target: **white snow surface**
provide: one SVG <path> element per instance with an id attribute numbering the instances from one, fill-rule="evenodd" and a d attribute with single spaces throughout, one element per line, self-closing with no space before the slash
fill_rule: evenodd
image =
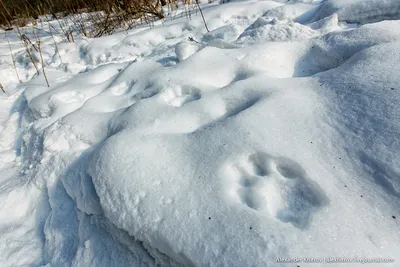
<path id="1" fill-rule="evenodd" d="M 150 29 L 146 27 L 97 39 L 77 38 L 75 43 L 60 42 L 57 49 L 49 35 L 42 34 L 43 55 L 50 88 L 46 86 L 43 74 L 37 75 L 15 33 L 7 32 L 21 82 L 16 77 L 8 44 L 5 38 L 0 39 L 0 81 L 7 92 L 0 97 L 0 266 L 279 266 L 326 266 L 326 262 L 306 263 L 305 259 L 336 258 L 370 260 L 369 266 L 400 266 L 400 38 L 399 1 L 378 0 L 276 1 L 249 0 L 202 4 L 204 15 L 211 31 L 207 33 L 200 15 L 162 22 Z M 277 258 L 300 261 L 278 264 Z M 361 261 L 355 261 L 351 266 L 365 266 Z M 330 266 L 348 266 L 338 262 Z"/>
<path id="2" fill-rule="evenodd" d="M 318 20 L 332 14 L 337 13 L 341 21 L 345 21 L 349 23 L 369 23 L 376 22 L 384 20 L 400 20 L 400 0 L 350 0 L 352 1 L 344 0 L 326 0 L 321 6 L 316 18 Z"/>

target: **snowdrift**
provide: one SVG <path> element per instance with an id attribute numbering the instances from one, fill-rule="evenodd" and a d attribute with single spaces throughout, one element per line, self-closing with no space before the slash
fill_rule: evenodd
<path id="1" fill-rule="evenodd" d="M 274 1 L 234 1 L 229 3 L 204 5 L 204 13 L 212 32 L 206 33 L 200 17 L 171 21 L 151 29 L 142 29 L 94 40 L 81 40 L 74 44 L 60 44 L 59 49 L 63 62 L 58 62 L 51 39 L 47 44 L 47 70 L 51 88 L 46 88 L 42 76 L 32 77 L 32 70 L 28 63 L 17 66 L 25 74 L 24 83 L 18 86 L 11 76 L 6 82 L 9 95 L 1 97 L 0 128 L 0 230 L 4 239 L 0 243 L 0 266 L 291 266 L 295 263 L 277 263 L 277 259 L 300 259 L 299 266 L 307 266 L 306 258 L 352 258 L 354 266 L 362 266 L 362 260 L 371 259 L 373 267 L 386 260 L 385 266 L 398 266 L 400 201 L 400 76 L 400 22 L 396 17 L 397 1 L 329 1 L 292 1 L 286 4 Z M 13 68 L 9 60 L 4 59 L 1 69 Z M 370 15 L 379 6 L 381 14 Z M 322 261 L 311 266 L 325 266 Z"/>
<path id="2" fill-rule="evenodd" d="M 349 23 L 359 23 L 363 24 L 376 22 L 384 20 L 396 20 L 400 19 L 400 2 L 396 0 L 356 0 L 352 1 L 342 0 L 326 0 L 321 6 L 316 16 L 316 21 L 330 15 L 337 13 L 341 21 L 345 21 Z"/>

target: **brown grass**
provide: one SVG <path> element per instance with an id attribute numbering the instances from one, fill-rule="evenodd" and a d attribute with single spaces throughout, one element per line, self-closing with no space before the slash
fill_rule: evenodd
<path id="1" fill-rule="evenodd" d="M 146 16 L 154 16 L 160 19 L 164 18 L 163 6 L 174 4 L 177 0 L 0 0 L 0 25 L 10 27 L 17 24 L 20 28 L 25 25 L 32 19 L 37 19 L 40 15 L 51 14 L 53 18 L 59 20 L 65 18 L 67 15 L 73 18 L 79 32 L 84 35 L 87 35 L 84 23 L 88 19 L 82 17 L 82 13 L 89 13 L 94 12 L 97 14 L 90 15 L 89 20 L 104 25 L 103 31 L 108 32 L 111 28 L 115 27 L 116 21 L 121 22 L 126 22 L 132 19 Z"/>
<path id="2" fill-rule="evenodd" d="M 25 48 L 26 52 L 35 68 L 38 76 L 40 73 L 36 61 L 41 61 L 42 71 L 48 87 L 49 85 L 45 71 L 41 48 L 41 42 L 39 37 L 35 32 L 34 28 L 38 20 L 48 22 L 49 33 L 53 40 L 55 47 L 61 62 L 62 62 L 61 56 L 58 51 L 58 47 L 53 35 L 62 36 L 67 42 L 75 42 L 75 36 L 82 36 L 94 38 L 112 34 L 118 31 L 127 31 L 143 23 L 149 24 L 151 28 L 155 20 L 164 18 L 169 15 L 173 18 L 172 12 L 177 9 L 180 1 L 185 7 L 185 14 L 188 19 L 199 11 L 203 20 L 206 30 L 209 31 L 205 18 L 199 4 L 199 0 L 0 0 L 0 27 L 7 31 L 15 31 L 19 37 Z M 32 41 L 28 36 L 27 32 L 22 32 L 21 29 L 31 23 L 33 31 Z M 17 70 L 14 56 L 10 45 L 10 51 L 15 71 L 19 81 L 21 82 Z M 40 59 L 34 58 L 34 51 L 39 53 Z M 55 21 L 59 27 L 53 27 Z M 164 10 L 167 10 L 168 14 L 164 14 Z M 49 21 L 54 21 L 52 25 Z"/>

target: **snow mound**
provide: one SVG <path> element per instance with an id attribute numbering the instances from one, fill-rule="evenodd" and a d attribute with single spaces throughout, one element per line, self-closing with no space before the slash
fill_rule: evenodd
<path id="1" fill-rule="evenodd" d="M 396 20 L 400 19 L 400 2 L 397 0 L 355 0 L 351 1 L 343 0 L 326 0 L 321 6 L 316 15 L 315 19 L 319 20 L 335 13 L 337 13 L 340 21 L 343 21 L 349 23 L 358 23 L 363 24 L 377 22 L 384 20 Z"/>
<path id="2" fill-rule="evenodd" d="M 387 22 L 342 33 L 332 33 L 309 42 L 287 44 L 285 58 L 292 57 L 296 66 L 304 59 L 308 64 L 321 69 L 321 73 L 304 80 L 271 78 L 271 72 L 259 69 L 258 74 L 237 80 L 231 78 L 222 80 L 222 76 L 233 77 L 236 69 L 222 67 L 216 62 L 223 62 L 230 67 L 236 54 L 244 52 L 245 48 L 226 51 L 214 48 L 205 48 L 175 67 L 183 77 L 190 77 L 191 72 L 204 73 L 203 63 L 211 73 L 220 68 L 218 82 L 209 75 L 191 80 L 191 84 L 201 91 L 185 91 L 193 96 L 184 104 L 178 99 L 175 105 L 171 100 L 181 97 L 183 89 L 172 89 L 161 94 L 160 98 L 150 98 L 126 110 L 121 118 L 114 118 L 120 129 L 92 155 L 89 165 L 89 172 L 105 214 L 115 225 L 183 265 L 262 266 L 274 263 L 280 254 L 290 258 L 316 249 L 314 241 L 318 239 L 318 254 L 327 256 L 332 250 L 341 255 L 357 254 L 366 256 L 373 252 L 380 255 L 395 255 L 399 245 L 393 235 L 397 226 L 383 214 L 391 214 L 400 201 L 399 194 L 398 171 L 392 167 L 399 145 L 394 134 L 400 131 L 400 126 L 393 112 L 400 100 L 389 87 L 377 92 L 376 85 L 397 84 L 397 54 L 400 50 L 399 42 L 384 43 L 400 38 L 394 22 Z M 389 230 L 382 239 L 368 231 L 383 224 Z M 349 205 L 361 195 L 380 200 L 381 204 L 367 202 Z M 375 158 L 375 154 L 384 155 L 388 166 Z M 287 245 L 297 241 L 292 238 L 300 238 L 301 246 Z M 374 241 L 365 243 L 366 231 Z M 374 204 L 384 208 L 376 215 Z M 341 176 L 337 178 L 335 169 L 339 164 Z M 324 163 L 319 161 L 322 155 L 329 155 Z M 372 64 L 380 58 L 386 64 Z M 205 79 L 212 86 L 204 90 Z M 385 249 L 380 249 L 373 242 L 380 242 Z M 391 28 L 383 35 L 378 29 Z M 340 227 L 331 226 L 330 221 L 336 221 Z M 259 51 L 270 51 L 265 44 Z M 246 65 L 257 62 L 253 57 Z M 169 83 L 178 77 L 169 76 Z M 256 47 L 251 51 L 259 57 Z M 352 190 L 343 191 L 344 184 Z M 341 138 L 345 134 L 350 134 L 346 139 Z M 384 102 L 387 108 L 380 110 Z M 277 47 L 285 47 L 281 42 Z"/>
<path id="3" fill-rule="evenodd" d="M 177 57 L 180 62 L 188 58 L 189 57 L 194 54 L 202 48 L 203 48 L 202 45 L 194 42 L 185 41 L 178 44 L 175 49 L 175 54 L 176 52 Z"/>
<path id="4" fill-rule="evenodd" d="M 273 18 L 281 20 L 285 19 L 289 19 L 301 23 L 305 23 L 312 20 L 315 14 L 319 7 L 318 5 L 313 5 L 301 3 L 295 3 L 288 5 L 283 5 L 269 10 L 263 14 L 263 17 L 268 18 Z"/>
<path id="5" fill-rule="evenodd" d="M 269 20 L 262 18 L 258 18 L 245 32 L 240 35 L 238 39 L 238 43 L 257 43 L 275 41 L 293 41 L 310 38 L 316 35 L 313 30 L 306 26 L 300 24 L 293 21 L 288 20 L 284 21 L 279 21 L 275 19 Z"/>

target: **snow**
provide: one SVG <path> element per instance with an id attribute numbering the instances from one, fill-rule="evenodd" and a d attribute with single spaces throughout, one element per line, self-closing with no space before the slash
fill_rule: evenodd
<path id="1" fill-rule="evenodd" d="M 324 266 L 324 263 L 305 263 L 304 258 L 340 257 L 365 259 L 378 258 L 393 259 L 384 266 L 399 266 L 400 236 L 399 230 L 400 184 L 400 87 L 400 22 L 397 17 L 398 1 L 349 0 L 305 1 L 250 1 L 202 4 L 204 14 L 211 32 L 207 32 L 200 15 L 161 22 L 153 28 L 145 27 L 96 39 L 77 38 L 76 43 L 59 42 L 57 55 L 53 40 L 44 34 L 42 41 L 46 71 L 51 87 L 47 87 L 42 74 L 37 75 L 16 35 L 7 33 L 22 83 L 18 84 L 7 41 L 0 39 L 0 81 L 6 89 L 0 100 L 0 266 L 294 266 L 277 262 L 277 258 L 300 259 L 299 266 Z M 382 266 L 374 261 L 370 266 Z"/>
<path id="2" fill-rule="evenodd" d="M 337 13 L 341 21 L 345 21 L 349 23 L 369 23 L 376 22 L 384 20 L 398 20 L 400 17 L 400 2 L 397 0 L 354 0 L 350 1 L 344 0 L 326 0 L 321 6 L 316 16 L 317 20 L 321 19 L 334 13 Z"/>

